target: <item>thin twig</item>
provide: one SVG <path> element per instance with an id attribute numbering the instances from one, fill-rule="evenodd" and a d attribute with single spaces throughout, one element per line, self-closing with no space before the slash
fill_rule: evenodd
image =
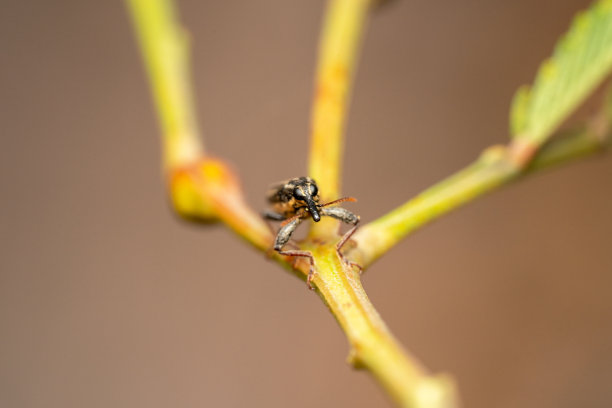
<path id="1" fill-rule="evenodd" d="M 143 55 L 162 128 L 164 149 L 164 163 L 166 168 L 185 165 L 194 162 L 204 154 L 203 146 L 196 123 L 188 56 L 188 39 L 176 16 L 173 2 L 166 0 L 151 1 L 147 0 L 127 0 Z"/>
<path id="2" fill-rule="evenodd" d="M 352 237 L 357 243 L 357 247 L 351 254 L 351 259 L 366 267 L 413 232 L 443 215 L 489 192 L 534 172 L 583 157 L 605 149 L 610 142 L 609 126 L 601 126 L 603 112 L 598 115 L 598 125 L 585 126 L 559 135 L 543 146 L 541 150 L 535 153 L 530 162 L 517 158 L 517 151 L 526 149 L 517 149 L 514 141 L 508 146 L 495 146 L 486 150 L 476 162 L 428 189 L 394 210 L 364 226 Z"/>
<path id="3" fill-rule="evenodd" d="M 344 139 L 344 130 L 357 58 L 369 10 L 373 4 L 373 0 L 329 0 L 324 23 L 321 34 L 311 120 L 311 139 L 309 163 L 309 175 L 316 180 L 324 201 L 330 201 L 339 197 Z M 332 235 L 336 228 L 336 222 L 326 220 L 314 226 L 312 235 Z"/>

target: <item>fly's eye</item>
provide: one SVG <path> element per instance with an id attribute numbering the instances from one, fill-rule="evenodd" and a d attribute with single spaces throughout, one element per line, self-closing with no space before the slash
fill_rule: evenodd
<path id="1" fill-rule="evenodd" d="M 309 187 L 310 193 L 312 197 L 316 196 L 318 193 L 318 189 L 316 185 L 314 184 L 310 184 Z"/>
<path id="2" fill-rule="evenodd" d="M 293 192 L 293 194 L 294 198 L 301 201 L 305 201 L 306 197 L 300 188 L 296 187 Z"/>

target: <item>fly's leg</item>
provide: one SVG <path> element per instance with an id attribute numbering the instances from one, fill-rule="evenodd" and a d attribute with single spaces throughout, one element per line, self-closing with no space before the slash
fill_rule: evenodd
<path id="1" fill-rule="evenodd" d="M 271 247 L 266 251 L 266 255 L 268 258 L 272 258 L 272 256 L 275 251 L 279 253 L 282 253 L 273 247 Z M 294 242 L 290 240 L 286 245 L 285 243 L 285 247 L 290 246 L 292 249 L 299 250 L 299 246 Z"/>
<path id="2" fill-rule="evenodd" d="M 264 210 L 261 215 L 264 219 L 266 224 L 270 230 L 273 235 L 275 234 L 275 230 L 269 221 L 283 221 L 287 218 L 282 214 L 280 214 L 273 211 L 268 210 Z M 269 252 L 268 254 L 267 252 L 268 257 L 270 256 Z"/>
<path id="3" fill-rule="evenodd" d="M 340 207 L 323 207 L 320 211 L 322 215 L 326 215 L 339 220 L 343 222 L 348 224 L 357 225 L 360 219 L 359 217 L 348 210 Z"/>
<path id="4" fill-rule="evenodd" d="M 286 224 L 282 225 L 277 234 L 275 240 L 273 249 L 280 252 L 284 246 L 288 243 L 293 233 L 302 221 L 304 219 L 297 217 L 293 217 L 295 218 L 289 220 Z"/>
<path id="5" fill-rule="evenodd" d="M 262 215 L 263 217 L 268 220 L 278 221 L 282 221 L 286 219 L 286 217 L 284 215 L 276 213 L 277 212 L 267 210 L 262 213 Z"/>
<path id="6" fill-rule="evenodd" d="M 314 262 L 314 258 L 311 253 L 307 251 L 297 250 L 288 250 L 290 251 L 277 250 L 279 254 L 297 257 L 304 257 L 308 258 L 310 265 L 309 273 L 308 273 L 306 282 L 309 289 L 312 290 L 314 289 L 311 284 L 311 282 L 314 277 L 315 270 L 314 267 L 315 266 Z"/>
<path id="7" fill-rule="evenodd" d="M 348 210 L 340 207 L 327 207 L 321 209 L 321 214 L 332 217 L 348 224 L 352 224 L 353 226 L 350 230 L 345 233 L 337 244 L 336 249 L 338 255 L 343 262 L 353 267 L 357 267 L 361 274 L 362 268 L 360 265 L 345 258 L 341 251 L 342 247 L 346 244 L 357 229 L 360 218 Z"/>
<path id="8" fill-rule="evenodd" d="M 339 257 L 347 264 L 352 267 L 356 267 L 361 275 L 363 268 L 358 264 L 345 258 L 341 251 L 342 247 L 346 244 L 357 229 L 359 225 L 355 225 L 348 231 L 343 235 L 341 239 L 336 245 L 336 251 Z"/>
<path id="9" fill-rule="evenodd" d="M 276 237 L 274 248 L 279 254 L 297 257 L 304 257 L 308 258 L 310 265 L 309 272 L 307 278 L 307 287 L 312 290 L 313 288 L 311 284 L 314 274 L 314 258 L 309 251 L 293 250 L 283 251 L 282 249 L 289 241 L 292 234 L 302 221 L 303 219 L 299 217 L 296 217 L 280 228 Z"/>

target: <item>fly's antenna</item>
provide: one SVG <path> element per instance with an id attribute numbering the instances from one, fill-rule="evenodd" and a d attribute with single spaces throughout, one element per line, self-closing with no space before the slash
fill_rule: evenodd
<path id="1" fill-rule="evenodd" d="M 320 208 L 326 207 L 339 204 L 345 202 L 357 202 L 357 199 L 353 197 L 345 197 L 317 206 Z"/>

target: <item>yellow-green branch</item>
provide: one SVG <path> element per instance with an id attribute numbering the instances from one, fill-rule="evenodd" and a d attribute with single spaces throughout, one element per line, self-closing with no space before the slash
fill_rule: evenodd
<path id="1" fill-rule="evenodd" d="M 234 171 L 223 160 L 212 158 L 204 158 L 191 165 L 171 169 L 168 178 L 168 186 L 175 211 L 184 218 L 202 222 L 221 221 L 241 237 L 261 251 L 266 251 L 271 248 L 273 240 L 272 232 L 260 215 L 247 204 L 242 193 L 242 188 Z"/>
<path id="2" fill-rule="evenodd" d="M 349 103 L 350 91 L 360 44 L 369 10 L 373 4 L 373 0 L 329 0 L 320 42 L 311 121 L 311 142 L 309 164 L 309 175 L 316 180 L 325 201 L 330 201 L 340 196 L 340 175 L 342 162 L 344 125 Z"/>
<path id="3" fill-rule="evenodd" d="M 326 242 L 304 243 L 304 249 L 310 250 L 315 258 L 317 272 L 313 281 L 319 293 L 334 315 L 347 336 L 351 349 L 348 360 L 356 367 L 369 370 L 400 407 L 415 408 L 448 408 L 456 406 L 455 390 L 453 382 L 446 376 L 430 376 L 417 359 L 406 352 L 391 334 L 368 298 L 361 284 L 358 272 L 349 267 L 338 258 L 335 248 L 335 242 Z M 306 262 L 300 265 L 307 272 Z"/>
<path id="4" fill-rule="evenodd" d="M 508 146 L 495 146 L 486 150 L 476 162 L 425 191 L 396 209 L 364 226 L 355 234 L 354 239 L 357 243 L 357 249 L 350 255 L 365 268 L 388 250 L 419 228 L 460 206 L 473 200 L 480 196 L 528 174 L 558 164 L 579 158 L 604 149 L 610 142 L 610 134 L 609 117 L 602 111 L 594 121 L 588 126 L 568 132 L 553 139 L 540 150 L 533 153 L 520 141 L 514 141 Z"/>
<path id="5" fill-rule="evenodd" d="M 242 237 L 259 249 L 266 250 L 272 243 L 272 234 L 259 215 L 248 206 L 244 200 L 237 176 L 226 162 L 205 155 L 195 116 L 189 61 L 189 51 L 187 34 L 180 23 L 172 0 L 126 0 L 139 41 L 162 128 L 164 165 L 172 202 L 177 213 L 183 217 L 207 222 L 221 220 Z"/>
<path id="6" fill-rule="evenodd" d="M 145 62 L 163 133 L 163 145 L 164 161 L 166 168 L 193 163 L 203 155 L 203 146 L 199 136 L 195 117 L 188 54 L 188 39 L 175 14 L 174 3 L 169 0 L 126 0 L 129 7 Z"/>

